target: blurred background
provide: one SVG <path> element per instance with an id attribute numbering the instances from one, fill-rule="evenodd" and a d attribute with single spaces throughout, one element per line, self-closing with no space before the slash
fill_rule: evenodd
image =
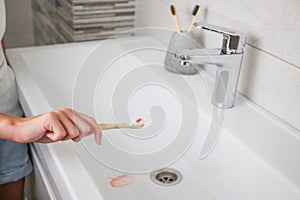
<path id="1" fill-rule="evenodd" d="M 134 28 L 135 18 L 135 0 L 21 0 L 6 0 L 7 16 L 7 29 L 5 37 L 5 41 L 8 48 L 61 43 L 105 39 L 130 28 Z"/>
<path id="2" fill-rule="evenodd" d="M 6 20 L 6 28 L 5 41 L 6 45 L 8 48 L 13 47 L 17 47 L 30 46 L 34 45 L 33 28 L 32 17 L 31 0 L 21 0 L 23 1 L 15 0 L 5 0 L 6 6 L 7 11 L 6 12 L 7 17 Z"/>

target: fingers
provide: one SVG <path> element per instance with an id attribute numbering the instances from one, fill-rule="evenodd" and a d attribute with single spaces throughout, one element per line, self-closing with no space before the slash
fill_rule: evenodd
<path id="1" fill-rule="evenodd" d="M 47 143 L 56 141 L 72 139 L 74 142 L 78 142 L 84 137 L 90 135 L 94 133 L 96 144 L 100 145 L 101 143 L 102 134 L 100 129 L 94 119 L 86 115 L 76 112 L 71 109 L 63 108 L 44 115 L 46 121 L 44 126 L 46 130 L 46 137 L 41 138 L 38 142 Z"/>
<path id="2" fill-rule="evenodd" d="M 42 143 L 52 143 L 56 142 L 52 140 L 46 136 L 45 136 L 41 138 L 35 141 L 35 142 Z"/>
<path id="3" fill-rule="evenodd" d="M 75 138 L 79 136 L 79 131 L 74 124 L 66 115 L 63 110 L 58 110 L 54 111 L 58 116 L 59 119 L 67 134 L 66 135 L 62 140 L 66 140 Z"/>
<path id="4" fill-rule="evenodd" d="M 65 129 L 61 123 L 59 119 L 59 118 L 56 113 L 52 112 L 44 115 L 45 119 L 46 119 L 44 125 L 44 126 L 46 130 L 46 136 L 52 140 L 54 141 L 58 141 L 65 137 L 67 134 L 66 130 Z"/>
<path id="5" fill-rule="evenodd" d="M 75 111 L 74 111 L 76 115 L 77 115 L 88 123 L 91 128 L 91 132 L 89 133 L 94 133 L 94 137 L 96 144 L 100 145 L 102 140 L 102 132 L 97 123 L 94 119 L 88 116 L 81 113 L 79 113 Z"/>
<path id="6" fill-rule="evenodd" d="M 62 109 L 69 121 L 71 121 L 77 129 L 79 133 L 78 137 L 73 141 L 79 142 L 77 141 L 79 141 L 84 137 L 90 134 L 91 134 L 91 129 L 92 129 L 90 125 L 83 119 L 76 114 L 73 110 L 69 109 Z"/>
<path id="7" fill-rule="evenodd" d="M 80 136 L 78 136 L 74 138 L 73 137 L 72 141 L 76 142 L 76 143 L 80 141 L 81 141 L 81 140 Z"/>
<path id="8" fill-rule="evenodd" d="M 79 136 L 72 139 L 74 142 L 78 142 L 83 138 L 94 133 L 96 144 L 100 145 L 101 143 L 102 135 L 101 131 L 96 122 L 94 119 L 88 116 L 81 113 L 79 113 L 71 109 L 67 109 L 65 108 L 61 110 L 66 114 L 66 115 L 70 121 L 72 121 L 74 125 L 75 125 L 79 132 Z"/>

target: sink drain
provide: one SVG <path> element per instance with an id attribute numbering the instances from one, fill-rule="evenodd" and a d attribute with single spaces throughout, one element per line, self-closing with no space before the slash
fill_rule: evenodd
<path id="1" fill-rule="evenodd" d="M 158 170 L 151 173 L 150 176 L 151 180 L 155 183 L 164 186 L 173 186 L 179 184 L 182 180 L 182 176 L 180 172 L 174 169 L 168 168 L 165 168 Z"/>

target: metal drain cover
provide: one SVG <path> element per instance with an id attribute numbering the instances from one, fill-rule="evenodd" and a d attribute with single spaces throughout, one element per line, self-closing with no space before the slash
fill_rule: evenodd
<path id="1" fill-rule="evenodd" d="M 180 172 L 174 169 L 170 168 L 165 168 L 158 170 L 151 173 L 150 172 L 150 177 L 153 182 L 160 185 L 165 186 L 173 186 L 179 184 L 182 180 L 182 176 Z"/>

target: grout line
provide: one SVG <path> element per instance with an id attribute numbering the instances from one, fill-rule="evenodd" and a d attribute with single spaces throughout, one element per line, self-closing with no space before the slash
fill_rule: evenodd
<path id="1" fill-rule="evenodd" d="M 292 66 L 293 67 L 294 67 L 299 70 L 300 70 L 300 66 L 298 66 L 290 62 L 275 55 L 269 52 L 262 49 L 251 44 L 247 43 L 248 46 L 249 44 L 249 46 L 265 53 L 268 54 L 268 55 L 273 57 Z"/>
<path id="2" fill-rule="evenodd" d="M 272 110 L 268 109 L 254 100 L 252 99 L 244 93 L 240 91 L 238 91 L 240 95 L 241 95 L 256 106 L 260 109 L 267 113 L 269 115 L 277 119 L 278 120 L 283 122 L 287 124 L 291 127 L 297 131 L 300 131 L 300 129 L 285 119 L 273 112 Z"/>

